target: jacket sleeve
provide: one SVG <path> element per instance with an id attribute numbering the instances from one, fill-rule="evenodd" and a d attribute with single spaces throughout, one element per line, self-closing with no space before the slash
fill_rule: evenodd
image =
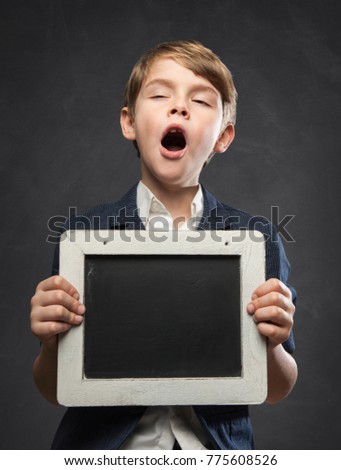
<path id="1" fill-rule="evenodd" d="M 292 294 L 292 300 L 295 306 L 297 295 L 295 290 L 288 282 L 291 268 L 284 249 L 283 244 L 274 226 L 269 221 L 269 231 L 264 234 L 266 238 L 266 279 L 276 278 L 282 281 L 290 290 Z M 290 337 L 283 344 L 284 348 L 291 354 L 295 351 L 295 345 L 293 331 L 291 331 Z"/>

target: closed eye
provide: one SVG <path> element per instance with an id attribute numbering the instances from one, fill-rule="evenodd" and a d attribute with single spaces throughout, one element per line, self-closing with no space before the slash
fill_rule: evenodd
<path id="1" fill-rule="evenodd" d="M 193 99 L 192 101 L 199 104 L 208 106 L 212 106 L 209 103 L 203 100 L 197 99 Z"/>

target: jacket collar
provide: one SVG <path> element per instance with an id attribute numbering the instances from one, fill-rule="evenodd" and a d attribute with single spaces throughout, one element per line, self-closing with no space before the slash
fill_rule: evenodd
<path id="1" fill-rule="evenodd" d="M 204 186 L 202 186 L 204 199 L 204 209 L 202 218 L 198 228 L 204 230 L 221 230 L 226 229 L 225 224 L 225 212 L 220 202 L 216 199 L 214 195 L 207 190 Z"/>
<path id="2" fill-rule="evenodd" d="M 126 229 L 141 230 L 145 229 L 144 225 L 138 214 L 136 199 L 137 189 L 137 182 L 119 201 L 114 204 L 113 211 L 114 218 L 111 222 L 110 228 L 115 229 Z M 223 207 L 212 193 L 211 193 L 202 185 L 204 204 L 203 214 L 198 227 L 199 230 L 215 230 L 228 228 L 226 225 L 226 215 Z"/>
<path id="3" fill-rule="evenodd" d="M 128 229 L 141 230 L 145 229 L 144 225 L 138 214 L 138 211 L 136 202 L 137 182 L 120 200 L 115 203 L 113 209 L 113 213 L 114 217 L 112 222 L 110 228 L 117 229 Z"/>

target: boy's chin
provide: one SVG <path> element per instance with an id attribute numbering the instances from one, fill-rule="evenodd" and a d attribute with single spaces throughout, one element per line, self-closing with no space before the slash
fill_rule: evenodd
<path id="1" fill-rule="evenodd" d="M 157 176 L 158 183 L 163 186 L 169 188 L 167 189 L 174 188 L 178 188 L 176 189 L 183 187 L 193 186 L 197 184 L 196 179 L 193 177 L 189 178 L 185 178 L 182 172 L 174 173 L 176 172 L 173 173 L 161 174 Z"/>

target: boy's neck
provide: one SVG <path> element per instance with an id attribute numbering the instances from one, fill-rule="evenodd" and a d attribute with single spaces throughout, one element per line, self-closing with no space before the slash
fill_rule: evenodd
<path id="1" fill-rule="evenodd" d="M 150 181 L 146 181 L 142 178 L 141 180 L 150 190 L 160 202 L 162 202 L 165 207 L 171 215 L 173 219 L 184 217 L 187 219 L 191 217 L 191 204 L 195 195 L 198 191 L 199 183 L 193 186 L 184 187 L 171 185 L 159 184 L 154 184 Z"/>

